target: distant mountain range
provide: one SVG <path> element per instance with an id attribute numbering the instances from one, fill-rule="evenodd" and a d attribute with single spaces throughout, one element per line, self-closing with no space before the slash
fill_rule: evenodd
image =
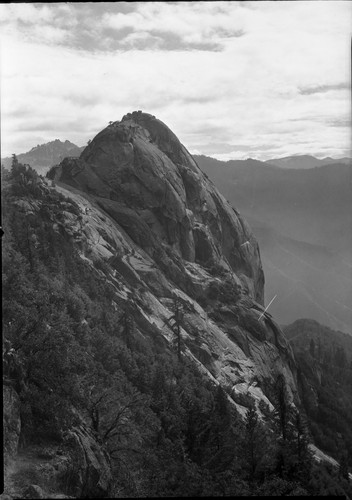
<path id="1" fill-rule="evenodd" d="M 318 159 L 313 156 L 309 155 L 294 155 L 281 158 L 271 159 L 265 162 L 277 166 L 281 168 L 292 169 L 308 169 L 325 165 L 340 163 L 347 164 L 351 164 L 351 158 L 346 157 L 335 159 L 328 157 L 322 159 Z"/>
<path id="2" fill-rule="evenodd" d="M 283 324 L 287 324 L 301 317 L 310 317 L 332 328 L 352 333 L 352 264 L 351 260 L 352 240 L 352 168 L 344 163 L 326 165 L 310 169 L 283 169 L 268 163 L 254 160 L 222 162 L 205 156 L 194 156 L 199 166 L 206 173 L 232 205 L 236 207 L 249 223 L 259 242 L 266 283 L 266 303 L 275 295 L 277 296 L 270 309 Z"/>
<path id="3" fill-rule="evenodd" d="M 85 146 L 80 147 L 76 145 L 68 140 L 62 141 L 58 139 L 47 143 L 33 147 L 31 150 L 25 153 L 17 154 L 18 160 L 23 163 L 27 163 L 41 173 L 46 173 L 50 167 L 59 163 L 67 156 L 75 157 L 79 157 Z M 271 159 L 264 162 L 259 161 L 258 164 L 267 163 L 271 165 L 286 169 L 309 169 L 325 165 L 334 164 L 347 164 L 351 165 L 351 158 L 345 157 L 338 159 L 327 157 L 323 159 L 318 159 L 310 155 L 294 155 L 281 158 Z M 12 157 L 6 157 L 1 159 L 1 163 L 6 169 L 10 168 L 12 161 Z M 256 162 L 256 160 L 249 159 L 250 162 Z M 203 158 L 207 158 L 205 155 Z"/>
<path id="4" fill-rule="evenodd" d="M 67 156 L 75 157 L 79 157 L 85 147 L 79 147 L 67 140 L 63 141 L 57 139 L 45 144 L 35 146 L 29 151 L 25 153 L 17 154 L 17 157 L 19 162 L 28 164 L 41 174 L 45 174 L 52 166 L 58 164 Z M 12 157 L 1 158 L 1 164 L 7 169 L 11 168 L 12 161 Z"/>

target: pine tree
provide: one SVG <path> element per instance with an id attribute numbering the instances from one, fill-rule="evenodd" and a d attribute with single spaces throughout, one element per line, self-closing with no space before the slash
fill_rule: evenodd
<path id="1" fill-rule="evenodd" d="M 294 472 L 296 476 L 295 479 L 300 480 L 305 486 L 309 480 L 312 464 L 312 453 L 309 448 L 308 426 L 305 417 L 298 411 L 296 411 L 293 416 L 293 420 L 292 424 L 293 430 L 292 442 L 291 443 L 292 455 L 296 463 L 294 463 Z"/>
<path id="2" fill-rule="evenodd" d="M 16 154 L 12 154 L 12 169 L 14 169 L 19 163 L 17 157 L 17 155 Z"/>
<path id="3" fill-rule="evenodd" d="M 315 357 L 315 343 L 313 338 L 311 338 L 310 343 L 309 349 L 310 353 L 313 358 Z"/>
<path id="4" fill-rule="evenodd" d="M 275 389 L 276 390 L 275 397 L 274 413 L 276 417 L 278 425 L 279 436 L 285 441 L 287 437 L 288 425 L 289 406 L 288 401 L 285 381 L 284 377 L 281 373 L 277 379 Z"/>
<path id="5" fill-rule="evenodd" d="M 341 455 L 341 457 L 339 461 L 339 467 L 338 474 L 340 478 L 343 478 L 349 480 L 349 476 L 348 459 L 348 455 L 346 451 L 344 451 Z"/>
<path id="6" fill-rule="evenodd" d="M 181 361 L 181 354 L 183 346 L 181 336 L 181 325 L 183 318 L 183 311 L 182 304 L 177 296 L 174 297 L 173 307 L 174 313 L 167 321 L 175 335 L 176 347 L 177 352 L 178 360 Z"/>
<path id="7" fill-rule="evenodd" d="M 308 481 L 312 464 L 312 455 L 309 449 L 309 442 L 307 425 L 305 419 L 289 400 L 284 378 L 280 376 L 277 381 L 276 388 L 276 403 L 274 413 L 274 419 L 277 438 L 276 463 L 276 471 L 280 478 L 290 481 L 298 481 L 305 485 Z"/>
<path id="8" fill-rule="evenodd" d="M 292 430 L 292 423 L 291 419 L 292 413 L 292 409 L 289 402 L 284 376 L 281 373 L 276 381 L 275 390 L 276 388 L 274 410 L 274 420 L 275 426 L 274 426 L 277 436 L 276 465 L 276 471 L 281 478 L 284 478 L 289 465 L 290 456 L 291 452 L 290 447 L 290 441 L 293 435 Z"/>
<path id="9" fill-rule="evenodd" d="M 245 419 L 245 457 L 246 463 L 248 470 L 248 477 L 249 481 L 253 481 L 254 479 L 257 466 L 258 462 L 257 453 L 257 441 L 258 417 L 254 406 L 251 406 L 247 411 Z"/>
<path id="10" fill-rule="evenodd" d="M 127 306 L 125 310 L 123 313 L 118 322 L 118 325 L 122 327 L 121 328 L 122 337 L 125 343 L 128 348 L 131 348 L 132 344 L 132 340 L 134 331 L 134 320 L 132 315 L 131 312 Z"/>
<path id="11" fill-rule="evenodd" d="M 226 394 L 222 387 L 218 384 L 215 394 L 213 406 L 209 420 L 209 426 L 203 436 L 204 444 L 203 465 L 207 468 L 218 472 L 226 470 L 234 458 L 234 445 L 233 441 L 234 437 L 232 427 L 233 423 L 230 405 Z"/>

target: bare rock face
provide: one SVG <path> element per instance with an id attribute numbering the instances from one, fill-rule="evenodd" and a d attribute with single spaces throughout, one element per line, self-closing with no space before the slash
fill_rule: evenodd
<path id="1" fill-rule="evenodd" d="M 102 498 L 108 496 L 111 480 L 111 471 L 107 456 L 100 445 L 96 441 L 90 431 L 82 425 L 71 430 L 66 439 L 66 447 L 68 448 L 71 459 L 69 464 L 64 474 L 62 482 L 66 484 L 68 489 L 67 493 L 77 498 Z"/>
<path id="2" fill-rule="evenodd" d="M 256 402 L 263 400 L 269 405 L 277 375 L 283 375 L 293 401 L 297 397 L 295 364 L 292 351 L 280 328 L 264 309 L 264 278 L 258 245 L 248 225 L 236 210 L 232 208 L 200 169 L 190 154 L 168 127 L 152 115 L 134 111 L 101 131 L 84 150 L 79 159 L 68 158 L 49 172 L 48 177 L 58 182 L 55 188 L 79 205 L 80 215 L 70 215 L 64 210 L 60 221 L 61 227 L 73 238 L 83 259 L 110 284 L 116 295 L 112 302 L 118 307 L 132 306 L 136 328 L 144 335 L 158 335 L 170 344 L 175 336 L 167 323 L 173 312 L 173 301 L 177 296 L 183 311 L 181 332 L 185 355 L 192 359 L 202 371 L 216 383 L 220 383 L 235 402 L 238 394 L 250 395 Z M 95 269 L 96 258 L 103 260 L 107 266 L 105 272 Z"/>
<path id="3" fill-rule="evenodd" d="M 237 274 L 252 297 L 262 304 L 264 279 L 257 242 L 244 220 L 226 201 L 202 172 L 186 149 L 166 125 L 149 114 L 134 112 L 123 117 L 122 122 L 115 122 L 99 133 L 84 151 L 79 159 L 65 159 L 59 168 L 51 172 L 52 177 L 101 198 L 110 200 L 109 207 L 117 221 L 130 230 L 132 239 L 136 240 L 139 233 L 146 249 L 150 255 L 158 245 L 163 242 L 172 247 L 183 260 L 209 265 L 219 265 L 231 269 Z M 121 204 L 131 209 L 133 213 L 121 213 Z M 155 242 L 151 249 L 149 240 Z"/>

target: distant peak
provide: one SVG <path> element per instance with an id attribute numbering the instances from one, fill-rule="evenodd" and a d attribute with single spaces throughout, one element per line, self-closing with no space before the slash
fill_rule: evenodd
<path id="1" fill-rule="evenodd" d="M 306 160 L 310 159 L 317 160 L 317 158 L 311 155 L 304 155 L 298 154 L 295 154 L 287 156 L 281 157 L 280 157 L 267 160 L 265 161 L 270 162 L 274 160 L 277 161 L 283 161 L 298 160 L 302 160 L 306 159 Z"/>

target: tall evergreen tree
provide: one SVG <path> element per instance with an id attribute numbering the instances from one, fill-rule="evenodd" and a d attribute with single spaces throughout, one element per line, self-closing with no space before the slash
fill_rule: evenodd
<path id="1" fill-rule="evenodd" d="M 313 358 L 315 357 L 315 343 L 313 338 L 311 338 L 310 343 L 309 349 L 310 353 Z"/>
<path id="2" fill-rule="evenodd" d="M 258 432 L 257 434 L 258 426 L 258 417 L 254 405 L 247 410 L 245 421 L 245 436 L 244 440 L 245 450 L 245 459 L 246 465 L 248 472 L 248 477 L 249 481 L 253 481 L 255 477 L 255 474 L 258 463 L 257 448 Z"/>
<path id="3" fill-rule="evenodd" d="M 177 354 L 179 361 L 181 361 L 181 354 L 183 346 L 181 336 L 181 326 L 183 318 L 183 311 L 182 304 L 180 300 L 177 296 L 174 296 L 173 307 L 174 314 L 167 321 L 171 327 L 171 328 L 175 335 L 175 339 Z"/>

